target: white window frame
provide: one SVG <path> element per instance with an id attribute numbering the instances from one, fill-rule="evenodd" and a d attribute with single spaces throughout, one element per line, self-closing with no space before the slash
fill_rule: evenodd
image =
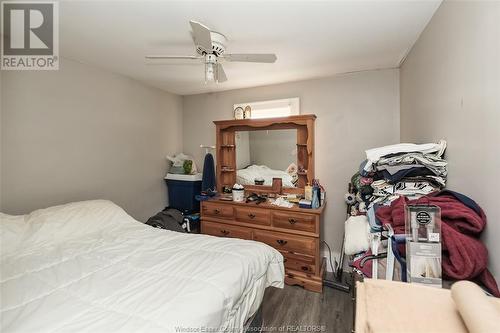
<path id="1" fill-rule="evenodd" d="M 233 106 L 233 110 L 238 107 L 242 107 L 243 109 L 247 106 L 251 106 L 251 119 L 259 119 L 272 118 L 283 117 L 300 114 L 300 99 L 297 97 L 293 98 L 274 100 L 262 101 L 245 103 L 235 104 Z"/>

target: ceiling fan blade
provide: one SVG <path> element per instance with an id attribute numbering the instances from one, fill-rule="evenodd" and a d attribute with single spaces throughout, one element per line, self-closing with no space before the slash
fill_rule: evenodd
<path id="1" fill-rule="evenodd" d="M 195 60 L 203 58 L 200 56 L 178 56 L 160 55 L 151 55 L 145 57 L 146 59 L 153 60 L 160 59 L 158 60 L 173 59 L 188 59 Z"/>
<path id="2" fill-rule="evenodd" d="M 192 28 L 193 32 L 193 36 L 196 44 L 197 44 L 203 47 L 207 52 L 211 52 L 212 50 L 212 41 L 210 31 L 210 29 L 202 24 L 198 22 L 194 21 L 190 21 L 190 24 Z"/>
<path id="3" fill-rule="evenodd" d="M 219 62 L 217 65 L 217 76 L 218 80 L 216 81 L 220 82 L 218 83 L 227 81 L 227 77 L 221 64 Z"/>
<path id="4" fill-rule="evenodd" d="M 273 63 L 277 60 L 277 58 L 275 54 L 224 54 L 223 56 L 225 60 L 229 61 L 248 62 Z"/>

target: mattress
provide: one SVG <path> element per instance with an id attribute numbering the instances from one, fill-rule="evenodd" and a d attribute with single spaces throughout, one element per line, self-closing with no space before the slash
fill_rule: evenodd
<path id="1" fill-rule="evenodd" d="M 219 238 L 205 235 L 193 235 L 152 228 L 135 220 L 119 207 L 109 201 L 99 200 L 74 203 L 36 211 L 26 216 L 1 215 L 1 331 L 6 332 L 69 332 L 81 331 L 104 332 L 122 332 L 241 331 L 246 320 L 256 312 L 262 300 L 265 288 L 269 286 L 282 287 L 284 277 L 283 258 L 279 252 L 262 243 L 244 240 Z"/>

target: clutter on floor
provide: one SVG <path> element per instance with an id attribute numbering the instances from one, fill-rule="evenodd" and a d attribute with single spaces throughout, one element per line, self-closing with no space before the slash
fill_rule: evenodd
<path id="1" fill-rule="evenodd" d="M 172 208 L 166 208 L 166 209 L 149 218 L 146 223 L 151 226 L 156 228 L 185 233 L 200 233 L 200 218 L 198 213 L 192 214 L 184 214 L 180 211 L 176 209 Z"/>
<path id="2" fill-rule="evenodd" d="M 433 207 L 439 211 L 440 231 L 429 234 L 428 245 L 442 246 L 442 257 L 422 259 L 425 267 L 421 274 L 423 278 L 432 276 L 441 278 L 441 271 L 434 266 L 436 261 L 442 263 L 442 278 L 448 280 L 472 280 L 482 284 L 490 293 L 496 296 L 500 295 L 495 279 L 487 269 L 488 253 L 486 248 L 479 238 L 486 225 L 486 216 L 477 203 L 465 195 L 446 189 L 447 171 L 447 163 L 444 157 L 446 141 L 439 142 L 419 145 L 413 144 L 399 144 L 366 150 L 366 160 L 361 163 L 359 170 L 352 176 L 349 191 L 345 196 L 345 200 L 349 207 L 349 215 L 358 219 L 349 218 L 346 222 L 345 253 L 352 256 L 351 265 L 357 273 L 366 277 L 404 280 L 412 280 L 406 273 L 413 268 L 407 266 L 406 253 L 409 243 L 416 240 L 408 231 L 409 216 L 405 212 L 405 207 L 412 205 L 419 207 Z M 422 231 L 428 229 L 429 214 L 422 212 L 419 216 Z M 359 231 L 367 225 L 369 230 L 368 236 Z M 369 237 L 369 246 L 365 243 Z"/>
<path id="3" fill-rule="evenodd" d="M 198 213 L 195 213 L 191 214 L 185 214 L 183 217 L 182 228 L 188 233 L 200 233 L 200 214 Z"/>
<path id="4" fill-rule="evenodd" d="M 498 288 L 494 278 L 487 269 L 488 259 L 488 250 L 479 237 L 486 225 L 486 217 L 482 209 L 471 199 L 462 194 L 448 190 L 444 190 L 415 200 L 410 200 L 404 197 L 400 197 L 389 206 L 381 207 L 376 211 L 376 218 L 384 225 L 389 224 L 393 227 L 396 233 L 404 233 L 404 205 L 421 203 L 441 207 L 443 257 L 442 264 L 443 274 L 446 278 L 454 280 L 479 280 L 493 295 L 500 296 Z"/>

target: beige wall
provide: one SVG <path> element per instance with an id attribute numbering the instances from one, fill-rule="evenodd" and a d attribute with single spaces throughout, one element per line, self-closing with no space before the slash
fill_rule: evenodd
<path id="1" fill-rule="evenodd" d="M 3 115 L 2 108 L 3 100 L 1 92 L 2 90 L 2 82 L 3 72 L 4 71 L 0 70 L 0 211 L 3 211 L 3 197 L 2 193 L 3 181 L 2 171 L 3 161 L 3 156 L 1 148 L 3 144 L 3 129 L 2 131 Z"/>
<path id="2" fill-rule="evenodd" d="M 399 142 L 399 72 L 396 68 L 390 70 L 368 71 L 320 79 L 214 93 L 185 96 L 183 110 L 183 141 L 185 153 L 193 154 L 201 164 L 205 152 L 199 148 L 199 144 L 215 144 L 215 131 L 214 120 L 229 119 L 233 117 L 232 108 L 233 104 L 246 102 L 294 97 L 300 97 L 301 114 L 317 114 L 316 131 L 316 175 L 326 187 L 328 200 L 325 215 L 323 236 L 336 252 L 340 249 L 346 210 L 343 197 L 351 177 L 364 157 L 365 149 Z"/>
<path id="3" fill-rule="evenodd" d="M 6 71 L 1 73 L 1 176 L 2 212 L 18 215 L 39 208 L 71 201 L 100 198 L 113 200 L 136 218 L 143 221 L 166 205 L 166 189 L 163 180 L 167 165 L 165 155 L 180 151 L 182 147 L 182 98 L 142 84 L 131 79 L 72 61 L 63 59 L 60 71 Z"/>
<path id="4" fill-rule="evenodd" d="M 500 178 L 498 174 L 500 167 L 500 25 L 500 2 L 456 2 L 446 1 L 440 7 L 409 54 L 401 69 L 401 140 L 416 142 L 437 141 L 440 137 L 448 140 L 447 158 L 449 162 L 448 187 L 471 197 L 481 205 L 487 214 L 489 224 L 483 237 L 490 251 L 490 266 L 495 276 L 500 279 L 500 209 L 499 200 Z"/>

